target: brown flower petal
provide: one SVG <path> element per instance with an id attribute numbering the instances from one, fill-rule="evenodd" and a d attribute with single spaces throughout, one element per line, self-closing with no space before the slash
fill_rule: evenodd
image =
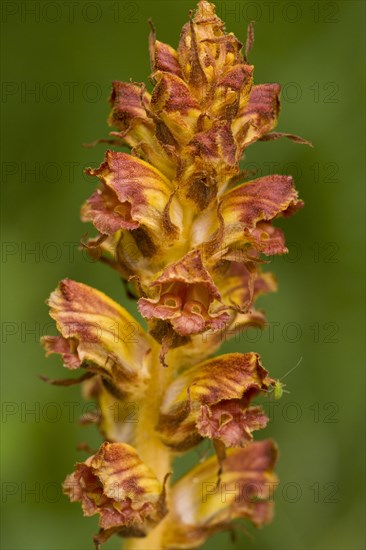
<path id="1" fill-rule="evenodd" d="M 160 145 L 156 137 L 157 130 L 153 119 L 149 116 L 150 110 L 150 95 L 142 84 L 140 85 L 115 81 L 113 85 L 112 93 L 110 99 L 112 110 L 108 120 L 109 124 L 118 128 L 120 132 L 111 132 L 111 134 L 134 148 L 134 152 L 145 160 L 149 162 L 169 178 L 174 176 L 176 168 L 172 160 L 166 152 Z"/>
<path id="2" fill-rule="evenodd" d="M 243 354 L 233 353 L 214 358 L 190 368 L 176 378 L 167 389 L 162 405 L 158 429 L 165 444 L 177 450 L 186 450 L 198 443 L 202 437 L 209 437 L 213 439 L 220 439 L 228 446 L 244 446 L 253 439 L 250 431 L 265 427 L 267 419 L 260 407 L 249 407 L 250 402 L 259 392 L 268 390 L 270 383 L 267 372 L 262 366 L 258 355 L 254 353 Z"/>
<path id="3" fill-rule="evenodd" d="M 252 442 L 253 438 L 252 431 L 258 430 L 266 427 L 268 419 L 261 407 L 257 407 L 241 408 L 239 403 L 233 399 L 227 401 L 223 401 L 211 407 L 204 405 L 201 408 L 200 416 L 197 421 L 197 427 L 201 436 L 213 439 L 218 439 L 222 441 L 226 447 L 243 447 Z"/>
<path id="4" fill-rule="evenodd" d="M 161 520 L 165 512 L 165 508 L 162 504 L 163 487 L 149 467 L 142 462 L 134 448 L 124 443 L 109 443 L 105 442 L 95 454 L 82 463 L 77 463 L 75 472 L 67 477 L 63 485 L 64 491 L 73 503 L 80 500 L 85 517 L 100 514 L 99 525 L 105 534 L 110 535 L 124 527 L 134 528 L 144 534 Z M 108 534 L 104 532 L 110 530 Z"/>
<path id="5" fill-rule="evenodd" d="M 126 83 L 115 80 L 112 84 L 112 91 L 109 102 L 112 107 L 111 113 L 109 117 L 109 124 L 118 128 L 129 145 L 133 146 L 137 144 L 147 132 L 153 133 L 153 123 L 148 117 L 146 111 L 150 103 L 150 95 L 142 85 L 138 85 L 131 83 Z"/>
<path id="6" fill-rule="evenodd" d="M 47 353 L 58 353 L 62 355 L 65 366 L 71 369 L 83 366 L 101 374 L 117 386 L 122 393 L 127 392 L 139 393 L 144 390 L 146 382 L 149 376 L 148 365 L 149 340 L 142 328 L 130 314 L 115 302 L 102 293 L 88 286 L 65 278 L 51 295 L 48 302 L 50 309 L 50 315 L 55 321 L 62 336 L 56 337 L 45 336 L 42 341 Z"/>
<path id="7" fill-rule="evenodd" d="M 203 104 L 209 99 L 210 85 L 222 75 L 227 68 L 242 60 L 240 52 L 242 46 L 232 33 L 224 34 L 224 23 L 216 16 L 214 4 L 202 0 L 198 3 L 196 12 L 192 20 L 183 27 L 178 50 L 179 59 L 184 78 L 190 86 L 198 100 Z"/>
<path id="8" fill-rule="evenodd" d="M 153 73 L 157 71 L 169 72 L 181 78 L 182 75 L 177 52 L 168 44 L 156 40 L 156 34 L 155 29 L 151 23 L 152 28 L 149 39 L 149 46 L 151 66 Z"/>
<path id="9" fill-rule="evenodd" d="M 192 138 L 197 128 L 197 120 L 202 113 L 196 100 L 192 95 L 190 89 L 182 79 L 173 74 L 159 71 L 154 76 L 157 82 L 152 95 L 151 102 L 151 110 L 162 122 L 171 134 L 176 142 L 182 145 L 187 144 Z"/>
<path id="10" fill-rule="evenodd" d="M 283 254 L 289 252 L 285 244 L 285 237 L 282 230 L 276 227 L 274 227 L 269 223 L 263 222 L 259 222 L 254 230 L 245 230 L 245 237 L 248 242 L 252 243 L 255 249 L 269 256 L 277 254 Z"/>
<path id="11" fill-rule="evenodd" d="M 227 457 L 222 461 L 220 482 L 217 477 L 218 466 L 216 456 L 209 459 L 194 468 L 173 486 L 170 502 L 170 511 L 164 522 L 163 548 L 183 549 L 196 548 L 202 545 L 210 535 L 216 532 L 229 529 L 232 521 L 237 518 L 244 518 L 259 528 L 271 520 L 273 511 L 273 494 L 278 482 L 273 470 L 277 455 L 277 448 L 270 439 L 260 442 L 254 443 L 245 448 L 228 451 Z"/>
<path id="12" fill-rule="evenodd" d="M 149 285 L 151 290 L 156 289 L 155 297 L 149 298 L 139 298 L 138 309 L 143 316 L 149 319 L 161 319 L 169 321 L 177 333 L 182 336 L 200 333 L 208 328 L 219 329 L 228 317 L 226 313 L 216 315 L 209 310 L 214 299 L 220 301 L 221 297 L 210 275 L 203 265 L 199 251 L 194 250 L 179 261 L 171 265 L 154 281 Z"/>
<path id="13" fill-rule="evenodd" d="M 275 253 L 276 249 L 280 254 L 286 251 L 281 231 L 269 229 L 268 225 L 260 223 L 270 221 L 280 215 L 285 216 L 291 214 L 303 205 L 298 199 L 297 193 L 294 188 L 292 176 L 271 175 L 241 185 L 224 194 L 221 203 L 221 211 L 224 227 L 223 246 L 231 246 L 235 243 L 248 242 L 257 247 L 259 251 L 267 253 Z"/>
<path id="14" fill-rule="evenodd" d="M 92 221 L 100 232 L 109 235 L 121 228 L 129 230 L 143 227 L 150 235 L 153 240 L 160 241 L 162 233 L 169 237 L 173 236 L 178 229 L 175 223 L 181 225 L 181 215 L 179 206 L 176 199 L 171 197 L 173 190 L 172 184 L 155 168 L 138 158 L 119 152 L 107 151 L 104 163 L 97 170 L 89 169 L 88 173 L 93 176 L 97 176 L 102 182 L 102 188 L 96 191 L 85 204 L 82 210 L 82 220 L 87 221 Z M 170 208 L 168 213 L 166 208 L 170 203 Z M 173 220 L 169 217 L 171 212 Z"/>
<path id="15" fill-rule="evenodd" d="M 224 118 L 231 122 L 238 114 L 239 110 L 243 109 L 249 99 L 252 86 L 252 80 L 253 66 L 243 63 L 231 66 L 220 78 L 219 77 L 214 93 L 210 115 Z"/>
<path id="16" fill-rule="evenodd" d="M 239 148 L 242 151 L 252 143 L 261 138 L 275 127 L 276 125 L 280 109 L 279 93 L 281 88 L 279 84 L 263 84 L 254 86 L 251 90 L 249 101 L 243 105 L 232 125 L 233 133 Z"/>

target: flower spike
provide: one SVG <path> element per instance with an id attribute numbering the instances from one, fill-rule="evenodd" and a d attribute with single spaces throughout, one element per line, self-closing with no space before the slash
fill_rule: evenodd
<path id="1" fill-rule="evenodd" d="M 275 83 L 256 84 L 254 68 L 248 60 L 254 41 L 254 24 L 249 25 L 245 46 L 226 29 L 210 1 L 200 0 L 184 26 L 176 49 L 160 40 L 152 22 L 149 40 L 151 94 L 143 83 L 113 81 L 108 122 L 114 128 L 110 138 L 98 142 L 112 144 L 117 150 L 107 150 L 103 164 L 85 172 L 100 181 L 81 209 L 81 220 L 93 224 L 96 236 L 83 243 L 89 254 L 115 269 L 124 282 L 127 296 L 134 299 L 146 330 L 124 308 L 99 291 L 81 283 L 64 278 L 47 302 L 60 335 L 42 337 L 46 354 L 58 354 L 68 370 L 83 370 L 77 379 L 56 380 L 43 376 L 44 382 L 65 387 L 81 383 L 83 396 L 96 402 L 97 414 L 82 417 L 81 424 L 96 423 L 105 441 L 96 452 L 75 467 L 64 483 L 64 493 L 74 502 L 79 501 L 85 516 L 99 515 L 99 532 L 93 537 L 97 548 L 115 534 L 126 538 L 126 550 L 164 550 L 198 548 L 217 531 L 232 530 L 235 520 L 244 520 L 260 528 L 273 518 L 273 493 L 278 483 L 274 470 L 278 449 L 272 440 L 254 441 L 256 431 L 266 427 L 269 420 L 256 398 L 282 393 L 253 350 L 214 356 L 223 341 L 242 338 L 250 327 L 266 327 L 264 311 L 256 309 L 256 298 L 277 289 L 276 277 L 264 268 L 272 255 L 287 253 L 284 233 L 276 224 L 276 218 L 292 216 L 303 206 L 290 175 L 272 175 L 257 178 L 241 164 L 248 147 L 258 141 L 269 141 L 285 137 L 297 143 L 311 145 L 309 141 L 289 133 L 275 131 L 280 111 L 280 85 Z M 209 441 L 213 453 L 173 484 L 168 476 L 174 469 L 173 459 L 204 441 Z"/>

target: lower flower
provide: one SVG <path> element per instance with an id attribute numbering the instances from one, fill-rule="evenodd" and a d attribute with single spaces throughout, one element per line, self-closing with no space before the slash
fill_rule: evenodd
<path id="1" fill-rule="evenodd" d="M 209 536 L 218 531 L 233 529 L 231 523 L 234 519 L 241 518 L 248 520 L 258 528 L 271 521 L 273 510 L 273 493 L 279 481 L 273 471 L 277 456 L 277 447 L 271 439 L 259 442 L 253 443 L 247 448 L 230 450 L 221 465 L 221 474 L 218 481 L 216 457 L 212 457 L 194 468 L 173 486 L 170 501 L 170 511 L 164 521 L 163 548 L 173 550 L 195 548 L 203 544 Z"/>
<path id="2" fill-rule="evenodd" d="M 105 541 L 113 534 L 117 532 L 126 536 L 143 536 L 161 520 L 166 513 L 164 488 L 150 468 L 142 462 L 134 448 L 124 443 L 111 443 L 105 442 L 100 448 L 96 454 L 90 457 L 84 462 L 76 464 L 75 472 L 68 476 L 64 483 L 64 491 L 69 497 L 71 501 L 80 501 L 85 516 L 100 515 L 99 524 L 101 531 L 95 538 L 97 545 Z"/>

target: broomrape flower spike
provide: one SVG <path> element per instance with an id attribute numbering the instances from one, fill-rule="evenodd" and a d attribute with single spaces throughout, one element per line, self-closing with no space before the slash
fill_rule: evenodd
<path id="1" fill-rule="evenodd" d="M 98 235 L 82 245 L 118 272 L 126 284 L 128 295 L 136 298 L 139 312 L 146 321 L 146 330 L 119 304 L 89 286 L 65 278 L 47 301 L 60 334 L 42 338 L 46 354 L 59 353 L 66 369 L 83 371 L 79 379 L 45 381 L 66 386 L 82 382 L 84 396 L 97 402 L 99 414 L 82 420 L 96 423 L 105 441 L 98 450 L 83 462 L 79 462 L 64 483 L 64 491 L 72 501 L 80 501 L 85 516 L 99 515 L 99 532 L 93 537 L 97 548 L 115 533 L 125 538 L 125 549 L 184 549 L 200 547 L 213 532 L 232 529 L 232 521 L 241 517 L 259 528 L 272 519 L 273 493 L 277 480 L 274 470 L 277 452 L 274 441 L 253 442 L 254 432 L 265 427 L 269 419 L 255 401 L 259 394 L 280 397 L 283 385 L 269 376 L 256 352 L 234 353 L 213 357 L 223 340 L 242 333 L 253 325 L 264 327 L 265 316 L 253 306 L 259 295 L 277 290 L 273 274 L 262 271 L 263 257 L 287 253 L 283 232 L 272 223 L 278 216 L 290 216 L 303 206 L 290 176 L 272 175 L 245 182 L 248 174 L 238 168 L 248 146 L 255 142 L 287 137 L 298 143 L 310 143 L 292 134 L 272 133 L 279 117 L 279 84 L 253 84 L 253 67 L 248 61 L 255 34 L 250 24 L 245 49 L 232 33 L 226 33 L 212 3 L 202 0 L 183 28 L 177 50 L 158 40 L 152 23 L 149 43 L 153 88 L 151 94 L 143 84 L 113 82 L 109 122 L 115 129 L 110 133 L 117 150 L 108 150 L 99 168 L 87 170 L 100 184 L 81 209 L 82 220 L 93 223 Z M 211 440 L 215 452 L 172 485 L 173 458 L 191 449 L 204 440 Z M 117 148 L 129 146 L 129 155 Z"/>

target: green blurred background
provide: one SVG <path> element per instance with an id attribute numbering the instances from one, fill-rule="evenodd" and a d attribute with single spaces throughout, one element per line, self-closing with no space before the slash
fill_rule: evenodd
<path id="1" fill-rule="evenodd" d="M 286 141 L 250 146 L 244 166 L 258 169 L 260 174 L 276 172 L 293 174 L 307 207 L 292 219 L 284 221 L 290 252 L 288 258 L 276 258 L 271 266 L 280 280 L 279 292 L 260 301 L 267 312 L 270 325 L 264 333 L 249 332 L 246 338 L 224 345 L 224 350 L 258 351 L 273 376 L 281 377 L 302 358 L 300 366 L 285 380 L 290 391 L 271 411 L 272 422 L 260 437 L 274 436 L 282 452 L 278 467 L 281 483 L 276 500 L 275 522 L 249 539 L 242 533 L 232 548 L 265 549 L 359 550 L 365 546 L 363 535 L 363 451 L 364 429 L 363 318 L 363 213 L 364 173 L 363 92 L 364 2 L 351 0 L 331 2 L 298 1 L 290 2 L 218 2 L 218 11 L 231 31 L 244 41 L 248 21 L 256 20 L 255 45 L 250 60 L 255 66 L 256 82 L 279 82 L 283 85 L 281 131 L 296 133 L 314 142 L 315 150 Z M 98 2 L 2 2 L 3 41 L 2 130 L 2 192 L 3 196 L 2 373 L 2 549 L 7 550 L 92 549 L 91 535 L 96 532 L 96 518 L 83 519 L 79 505 L 71 505 L 61 493 L 60 482 L 85 455 L 75 447 L 82 440 L 94 447 L 101 441 L 94 427 L 79 427 L 77 419 L 85 410 L 79 388 L 53 388 L 38 380 L 39 373 L 58 378 L 67 374 L 56 357 L 46 361 L 38 342 L 41 334 L 54 333 L 44 301 L 60 279 L 67 276 L 99 288 L 135 311 L 114 271 L 87 259 L 77 248 L 85 227 L 78 219 L 80 203 L 90 195 L 95 183 L 82 174 L 83 167 L 97 165 L 103 160 L 105 145 L 87 149 L 80 144 L 107 136 L 108 98 L 112 79 L 146 81 L 149 72 L 147 18 L 152 17 L 161 40 L 177 45 L 180 30 L 194 1 L 106 1 Z M 204 549 L 228 548 L 228 534 L 213 536 Z M 195 452 L 177 465 L 180 473 L 199 458 Z M 108 541 L 106 549 L 119 549 L 119 538 Z"/>

